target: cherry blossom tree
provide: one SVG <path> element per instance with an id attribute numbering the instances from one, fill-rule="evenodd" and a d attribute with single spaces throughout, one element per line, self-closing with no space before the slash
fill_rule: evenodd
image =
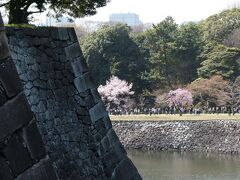
<path id="1" fill-rule="evenodd" d="M 191 92 L 185 89 L 180 89 L 180 88 L 173 91 L 172 90 L 168 93 L 167 98 L 167 103 L 169 107 L 171 107 L 175 108 L 179 110 L 180 114 L 180 116 L 185 109 L 189 109 L 192 105 L 193 104 L 193 100 Z"/>
<path id="2" fill-rule="evenodd" d="M 106 85 L 100 85 L 98 89 L 103 101 L 107 107 L 108 111 L 117 110 L 124 110 L 127 106 L 127 102 L 129 101 L 129 97 L 134 94 L 134 91 L 130 90 L 132 89 L 132 85 L 130 82 L 130 84 L 126 81 L 125 80 L 121 80 L 117 77 L 116 76 L 112 76 L 109 81 L 106 82 Z"/>

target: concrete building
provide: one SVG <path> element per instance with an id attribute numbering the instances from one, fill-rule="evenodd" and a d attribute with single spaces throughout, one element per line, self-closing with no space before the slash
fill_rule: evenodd
<path id="1" fill-rule="evenodd" d="M 116 14 L 111 14 L 109 17 L 109 22 L 117 22 L 124 23 L 130 26 L 137 26 L 142 24 L 142 23 L 139 18 L 139 15 L 132 13 L 118 13 Z"/>

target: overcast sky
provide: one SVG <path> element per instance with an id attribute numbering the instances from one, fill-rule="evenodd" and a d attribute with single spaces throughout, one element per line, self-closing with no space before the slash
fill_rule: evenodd
<path id="1" fill-rule="evenodd" d="M 88 18 L 84 18 L 84 19 L 96 21 L 108 21 L 109 15 L 113 13 L 127 13 L 129 12 L 139 14 L 141 20 L 145 23 L 157 23 L 163 20 L 167 16 L 171 16 L 175 19 L 177 23 L 181 23 L 187 21 L 198 21 L 204 19 L 213 14 L 220 12 L 225 9 L 235 4 L 240 4 L 240 0 L 111 0 L 111 2 L 107 4 L 107 6 L 98 9 L 97 15 Z"/>
<path id="2" fill-rule="evenodd" d="M 221 12 L 223 10 L 236 5 L 240 6 L 240 0 L 113 0 L 104 7 L 97 9 L 97 14 L 93 16 L 80 19 L 80 20 L 101 21 L 109 21 L 109 15 L 113 13 L 135 13 L 140 16 L 140 20 L 144 23 L 157 23 L 161 22 L 164 18 L 168 16 L 172 16 L 179 24 L 183 22 L 190 21 L 199 21 L 206 18 L 211 15 Z M 36 24 L 41 23 L 46 23 L 46 12 L 45 12 L 41 14 L 36 14 L 35 19 Z"/>

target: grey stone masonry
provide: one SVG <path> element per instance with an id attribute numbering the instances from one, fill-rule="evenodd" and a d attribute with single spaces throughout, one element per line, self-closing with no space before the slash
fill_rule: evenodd
<path id="1" fill-rule="evenodd" d="M 7 32 L 12 56 L 21 80 L 24 85 L 24 91 L 32 110 L 36 116 L 37 124 L 41 134 L 48 155 L 59 178 L 63 180 L 106 180 L 110 179 L 125 180 L 137 180 L 141 178 L 137 170 L 129 158 L 114 131 L 107 113 L 91 77 L 85 60 L 82 54 L 76 34 L 73 28 L 20 28 L 8 27 Z M 33 145 L 26 144 L 32 154 L 31 158 L 42 157 L 38 149 L 43 149 L 40 145 L 37 149 Z M 35 133 L 30 130 L 24 129 L 25 135 Z M 30 172 L 23 177 L 28 178 L 32 176 Z M 31 138 L 23 138 L 33 143 Z M 29 124 L 27 127 L 31 128 L 33 125 Z M 39 138 L 36 134 L 34 138 Z M 40 163 L 38 167 L 43 167 Z"/>
<path id="2" fill-rule="evenodd" d="M 192 120 L 192 121 L 189 120 L 185 121 L 157 121 L 155 122 L 145 121 L 114 122 L 113 127 L 125 148 L 131 149 L 150 150 L 176 150 L 183 151 L 204 152 L 225 153 L 236 154 L 240 154 L 240 122 L 237 120 L 209 120 L 200 121 Z"/>
<path id="3" fill-rule="evenodd" d="M 0 179 L 3 180 L 24 179 L 28 180 L 33 179 L 38 179 L 38 177 L 45 177 L 40 180 L 56 180 L 58 179 L 51 163 L 46 153 L 44 145 L 40 134 L 38 130 L 33 112 L 31 110 L 24 92 L 15 66 L 11 58 L 5 33 L 5 30 L 0 13 Z M 31 173 L 31 178 L 18 178 L 21 177 L 25 177 L 26 172 Z M 42 162 L 44 159 L 44 165 Z"/>

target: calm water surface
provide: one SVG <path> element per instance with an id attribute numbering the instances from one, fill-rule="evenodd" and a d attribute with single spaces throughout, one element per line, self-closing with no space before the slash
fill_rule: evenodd
<path id="1" fill-rule="evenodd" d="M 155 152 L 149 151 L 145 152 L 133 150 L 129 150 L 128 155 L 132 160 L 138 169 L 144 180 L 240 180 L 240 156 L 232 155 L 206 154 L 199 153 L 179 152 Z"/>

